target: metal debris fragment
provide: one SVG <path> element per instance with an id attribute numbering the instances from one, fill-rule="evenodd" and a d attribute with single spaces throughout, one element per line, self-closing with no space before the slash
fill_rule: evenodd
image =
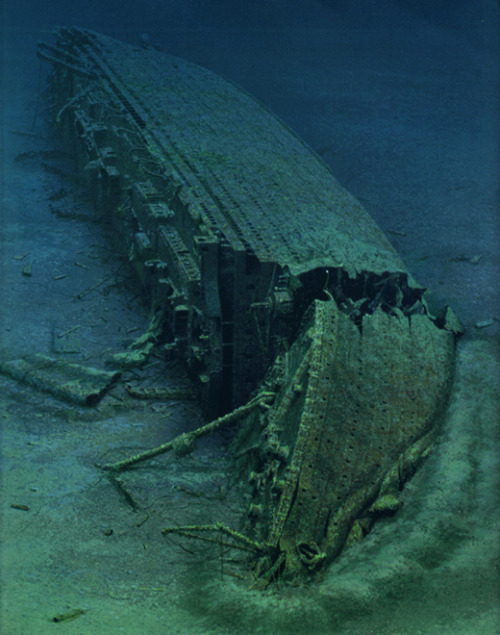
<path id="1" fill-rule="evenodd" d="M 482 329 L 487 328 L 495 324 L 495 319 L 487 319 L 485 320 L 481 320 L 476 322 L 474 325 L 476 329 Z"/>
<path id="2" fill-rule="evenodd" d="M 69 621 L 81 616 L 87 611 L 81 608 L 76 608 L 57 615 L 52 618 L 52 621 L 57 623 L 58 622 Z"/>
<path id="3" fill-rule="evenodd" d="M 95 406 L 99 402 L 109 388 L 118 378 L 121 374 L 89 367 L 40 354 L 33 354 L 17 359 L 6 359 L 0 360 L 0 373 L 6 375 L 40 391 L 49 393 L 55 397 L 78 405 Z"/>

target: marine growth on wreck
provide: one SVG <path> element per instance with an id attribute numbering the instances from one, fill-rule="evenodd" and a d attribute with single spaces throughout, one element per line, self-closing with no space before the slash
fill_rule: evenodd
<path id="1" fill-rule="evenodd" d="M 423 288 L 415 282 L 384 235 L 357 200 L 343 189 L 320 158 L 262 105 L 222 77 L 183 60 L 148 48 L 135 47 L 83 29 L 59 28 L 54 43 L 39 43 L 39 56 L 53 65 L 50 82 L 55 121 L 99 212 L 112 219 L 117 244 L 130 259 L 152 303 L 154 338 L 148 338 L 146 352 L 159 343 L 185 360 L 208 418 L 216 419 L 235 409 L 240 428 L 233 445 L 234 469 L 248 503 L 248 515 L 236 529 L 215 524 L 205 529 L 225 532 L 251 550 L 256 586 L 263 588 L 278 577 L 310 576 L 369 530 L 376 516 L 397 511 L 399 490 L 429 450 L 450 390 L 457 322 L 450 308 L 436 318 L 429 313 Z"/>

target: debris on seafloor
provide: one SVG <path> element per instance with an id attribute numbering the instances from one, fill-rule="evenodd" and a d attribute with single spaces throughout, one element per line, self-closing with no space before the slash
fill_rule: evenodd
<path id="1" fill-rule="evenodd" d="M 82 346 L 81 340 L 79 332 L 82 327 L 79 325 L 56 334 L 55 328 L 52 329 L 51 334 L 51 342 L 50 349 L 51 353 L 58 354 L 80 353 Z"/>
<path id="2" fill-rule="evenodd" d="M 149 356 L 156 346 L 163 329 L 164 316 L 162 311 L 153 311 L 147 329 L 142 335 L 137 338 L 128 346 L 128 350 L 113 355 L 110 362 L 118 368 L 127 369 L 135 368 L 143 366 L 147 361 Z"/>
<path id="3" fill-rule="evenodd" d="M 488 319 L 477 321 L 474 325 L 476 329 L 482 329 L 487 328 L 494 325 L 496 321 L 500 321 L 493 318 L 492 319 Z"/>
<path id="4" fill-rule="evenodd" d="M 151 387 L 135 388 L 128 383 L 125 383 L 125 388 L 129 396 L 135 399 L 151 401 L 168 401 L 175 400 L 189 400 L 196 399 L 191 388 L 165 388 Z"/>
<path id="5" fill-rule="evenodd" d="M 112 472 L 118 472 L 126 469 L 138 463 L 155 457 L 165 453 L 171 450 L 178 456 L 183 456 L 192 452 L 195 445 L 196 439 L 207 434 L 210 434 L 223 427 L 244 419 L 252 411 L 259 406 L 264 404 L 272 398 L 275 394 L 263 392 L 259 394 L 243 406 L 207 424 L 187 433 L 182 433 L 172 440 L 161 445 L 133 456 L 112 464 L 107 464 L 100 466 L 103 469 Z"/>
<path id="6" fill-rule="evenodd" d="M 21 261 L 29 255 L 30 255 L 30 252 L 26 252 L 26 253 L 14 256 L 13 259 L 19 261 Z"/>
<path id="7" fill-rule="evenodd" d="M 41 354 L 32 354 L 16 359 L 0 359 L 0 373 L 10 377 L 40 391 L 48 393 L 57 398 L 78 405 L 95 406 L 101 399 L 114 382 L 120 377 L 120 373 L 107 371 L 81 365 Z"/>
<path id="8" fill-rule="evenodd" d="M 56 43 L 39 43 L 38 54 L 53 65 L 50 83 L 54 121 L 75 156 L 78 172 L 91 194 L 97 210 L 111 220 L 118 247 L 128 257 L 150 299 L 157 324 L 113 361 L 126 368 L 144 364 L 158 344 L 186 361 L 206 415 L 215 421 L 175 440 L 115 464 L 103 466 L 112 473 L 171 449 L 182 455 L 192 450 L 194 439 L 208 429 L 236 421 L 235 414 L 241 427 L 233 446 L 235 475 L 242 484 L 242 499 L 249 500 L 248 513 L 237 530 L 219 523 L 165 529 L 191 537 L 216 530 L 251 552 L 256 587 L 264 588 L 278 578 L 301 579 L 310 577 L 368 531 L 377 516 L 397 511 L 399 491 L 429 450 L 445 410 L 453 376 L 455 341 L 463 328 L 450 307 L 437 317 L 428 310 L 424 289 L 411 276 L 398 254 L 358 201 L 342 188 L 321 159 L 263 106 L 220 76 L 183 60 L 145 47 L 135 47 L 87 30 L 62 27 L 56 30 Z M 273 395 L 271 400 L 249 409 L 262 394 Z"/>
<path id="9" fill-rule="evenodd" d="M 74 608 L 76 609 L 71 609 L 63 613 L 57 615 L 52 618 L 52 621 L 58 623 L 58 622 L 69 621 L 81 616 L 86 612 L 83 608 Z"/>
<path id="10" fill-rule="evenodd" d="M 110 482 L 117 490 L 121 495 L 127 504 L 131 507 L 133 511 L 137 511 L 140 506 L 136 498 L 130 491 L 123 479 L 119 478 L 113 471 L 108 476 Z"/>
<path id="11" fill-rule="evenodd" d="M 482 258 L 482 255 L 478 254 L 476 254 L 472 256 L 461 254 L 461 255 L 454 257 L 450 258 L 450 262 L 458 263 L 460 262 L 464 262 L 475 265 L 478 265 Z"/>
<path id="12" fill-rule="evenodd" d="M 96 283 L 76 295 L 76 299 L 80 299 L 84 297 L 101 286 L 103 284 L 113 277 L 116 273 L 112 273 L 100 279 L 97 283 Z"/>
<path id="13" fill-rule="evenodd" d="M 29 511 L 30 508 L 26 505 L 13 503 L 12 505 L 11 503 L 11 508 L 23 511 Z"/>

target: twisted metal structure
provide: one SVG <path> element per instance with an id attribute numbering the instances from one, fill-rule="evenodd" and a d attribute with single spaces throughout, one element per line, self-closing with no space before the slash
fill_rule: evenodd
<path id="1" fill-rule="evenodd" d="M 128 253 L 163 322 L 168 345 L 188 363 L 206 413 L 219 414 L 245 403 L 260 386 L 276 394 L 275 402 L 252 412 L 242 426 L 235 449 L 237 469 L 247 476 L 252 501 L 244 527 L 265 549 L 258 559 L 257 574 L 264 585 L 280 574 L 307 575 L 335 557 L 344 546 L 366 533 L 375 515 L 397 509 L 396 493 L 429 448 L 436 425 L 446 405 L 453 367 L 455 326 L 450 308 L 437 319 L 428 313 L 423 288 L 414 281 L 390 243 L 357 200 L 342 188 L 321 159 L 273 114 L 246 93 L 218 75 L 183 60 L 148 48 L 135 47 L 87 30 L 60 27 L 54 44 L 39 43 L 38 54 L 54 66 L 50 79 L 56 121 L 99 211 L 113 219 L 117 242 Z"/>

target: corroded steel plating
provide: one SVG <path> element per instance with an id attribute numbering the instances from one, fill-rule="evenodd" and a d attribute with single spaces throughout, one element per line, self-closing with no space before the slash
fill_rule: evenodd
<path id="1" fill-rule="evenodd" d="M 311 572 L 366 530 L 369 518 L 393 501 L 392 495 L 429 447 L 432 432 L 447 400 L 453 357 L 453 334 L 448 326 L 450 310 L 439 319 L 429 315 L 422 288 L 414 281 L 390 243 L 356 199 L 342 188 L 320 158 L 262 105 L 220 76 L 180 59 L 151 49 L 131 46 L 87 30 L 59 28 L 55 44 L 39 43 L 39 55 L 53 64 L 51 80 L 55 118 L 100 211 L 112 217 L 119 244 L 128 252 L 157 312 L 165 317 L 165 338 L 188 363 L 207 412 L 219 413 L 244 403 L 260 385 L 276 393 L 275 402 L 265 412 L 249 417 L 238 440 L 253 499 L 246 528 L 269 550 L 257 568 L 263 580 L 271 580 L 278 572 Z"/>

